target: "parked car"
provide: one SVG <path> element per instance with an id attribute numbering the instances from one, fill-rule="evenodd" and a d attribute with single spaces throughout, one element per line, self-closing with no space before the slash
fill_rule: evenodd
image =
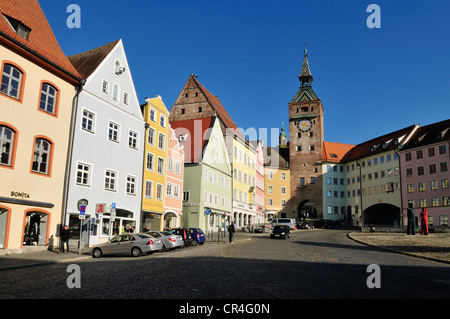
<path id="1" fill-rule="evenodd" d="M 274 225 L 283 225 L 290 226 L 288 227 L 292 230 L 296 229 L 296 226 L 295 219 L 291 218 L 276 218 L 271 221 L 271 223 Z"/>
<path id="2" fill-rule="evenodd" d="M 191 236 L 190 235 L 190 230 L 187 228 L 175 228 L 173 229 L 172 230 L 172 234 L 181 236 L 184 242 L 185 246 L 189 246 L 193 245 L 193 240 Z"/>
<path id="3" fill-rule="evenodd" d="M 303 221 L 299 223 L 298 228 L 303 229 L 314 229 L 314 222 L 312 221 Z"/>
<path id="4" fill-rule="evenodd" d="M 162 251 L 167 251 L 165 250 L 170 249 L 181 248 L 185 246 L 182 236 L 173 234 L 167 231 L 151 231 L 146 234 L 148 234 L 156 238 L 161 239 L 163 246 Z"/>
<path id="5" fill-rule="evenodd" d="M 270 236 L 271 239 L 278 238 L 282 238 L 286 239 L 290 237 L 290 228 L 289 226 L 281 225 L 275 225 L 273 228 L 271 233 Z"/>
<path id="6" fill-rule="evenodd" d="M 205 243 L 206 239 L 204 232 L 199 228 L 189 228 L 191 237 L 193 240 L 193 244 L 195 245 L 199 244 L 201 245 Z"/>
<path id="7" fill-rule="evenodd" d="M 107 242 L 93 246 L 91 249 L 92 256 L 95 258 L 101 257 L 105 255 L 130 255 L 136 257 L 140 256 L 143 254 L 151 253 L 162 249 L 163 245 L 161 240 L 149 235 L 146 233 L 124 233 L 126 234 L 117 235 Z"/>
<path id="8" fill-rule="evenodd" d="M 333 228 L 337 228 L 341 227 L 341 223 L 339 221 L 333 220 L 323 220 L 322 227 L 323 228 L 327 228 L 331 229 Z"/>

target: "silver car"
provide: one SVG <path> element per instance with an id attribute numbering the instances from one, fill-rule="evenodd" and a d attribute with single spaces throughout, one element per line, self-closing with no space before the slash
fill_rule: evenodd
<path id="1" fill-rule="evenodd" d="M 163 246 L 164 246 L 162 250 L 165 251 L 168 249 L 174 249 L 179 247 L 182 248 L 184 247 L 184 242 L 182 236 L 180 235 L 173 234 L 169 232 L 165 231 L 151 231 L 147 233 L 156 238 L 161 239 Z"/>
<path id="2" fill-rule="evenodd" d="M 100 257 L 104 255 L 129 255 L 137 257 L 143 254 L 150 253 L 161 250 L 163 249 L 163 245 L 161 240 L 157 238 L 153 237 L 147 233 L 125 233 L 114 237 L 106 243 L 99 244 L 92 247 L 91 251 L 94 258 Z"/>

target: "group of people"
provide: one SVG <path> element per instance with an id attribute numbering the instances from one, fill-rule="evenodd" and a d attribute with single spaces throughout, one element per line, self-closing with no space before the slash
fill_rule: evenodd
<path id="1" fill-rule="evenodd" d="M 410 202 L 407 211 L 407 217 L 408 221 L 407 228 L 407 235 L 415 235 L 415 216 L 413 206 Z M 428 235 L 428 214 L 426 208 L 422 208 L 420 215 L 421 229 L 421 234 L 424 235 Z"/>

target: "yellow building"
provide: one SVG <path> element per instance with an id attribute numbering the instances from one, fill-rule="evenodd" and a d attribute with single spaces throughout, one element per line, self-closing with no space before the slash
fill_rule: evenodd
<path id="1" fill-rule="evenodd" d="M 276 147 L 274 148 L 268 147 L 266 153 L 268 157 L 265 162 L 264 173 L 265 199 L 265 203 L 267 222 L 269 222 L 274 218 L 281 218 L 285 217 L 289 218 L 293 217 L 290 213 L 290 173 L 288 160 L 289 156 L 289 149 Z"/>
<path id="2" fill-rule="evenodd" d="M 141 229 L 146 226 L 151 230 L 162 230 L 163 226 L 163 221 L 165 193 L 167 147 L 168 141 L 169 113 L 160 95 L 153 98 L 146 98 L 145 104 L 141 106 L 144 118 L 147 124 L 144 160 L 142 206 Z"/>
<path id="3" fill-rule="evenodd" d="M 237 227 L 257 224 L 256 211 L 256 150 L 248 141 L 242 139 L 236 134 L 233 139 L 233 156 L 232 160 L 233 180 L 233 217 Z"/>

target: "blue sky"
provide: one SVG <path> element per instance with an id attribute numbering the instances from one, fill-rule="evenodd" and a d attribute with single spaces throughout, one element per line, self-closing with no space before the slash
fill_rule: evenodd
<path id="1" fill-rule="evenodd" d="M 450 1 L 443 1 L 321 0 L 312 1 L 294 0 L 229 0 L 225 1 L 199 0 L 131 0 L 127 2 L 114 0 L 38 0 L 64 52 L 69 55 L 95 48 L 118 39 L 123 40 L 139 100 L 142 104 L 145 97 L 161 95 L 169 111 L 191 73 L 198 74 L 198 79 L 210 92 L 217 95 L 238 126 L 244 128 L 278 128 L 283 121 L 288 128 L 288 104 L 299 88 L 298 80 L 306 41 L 311 71 L 314 77 L 313 88 L 324 105 L 325 141 L 356 144 L 414 124 L 426 125 L 449 118 L 450 94 Z M 378 4 L 381 10 L 381 29 L 369 29 L 365 21 L 371 13 L 365 12 L 369 4 Z M 69 4 L 78 4 L 81 10 L 81 28 L 68 28 L 66 22 L 70 14 L 65 11 Z"/>

